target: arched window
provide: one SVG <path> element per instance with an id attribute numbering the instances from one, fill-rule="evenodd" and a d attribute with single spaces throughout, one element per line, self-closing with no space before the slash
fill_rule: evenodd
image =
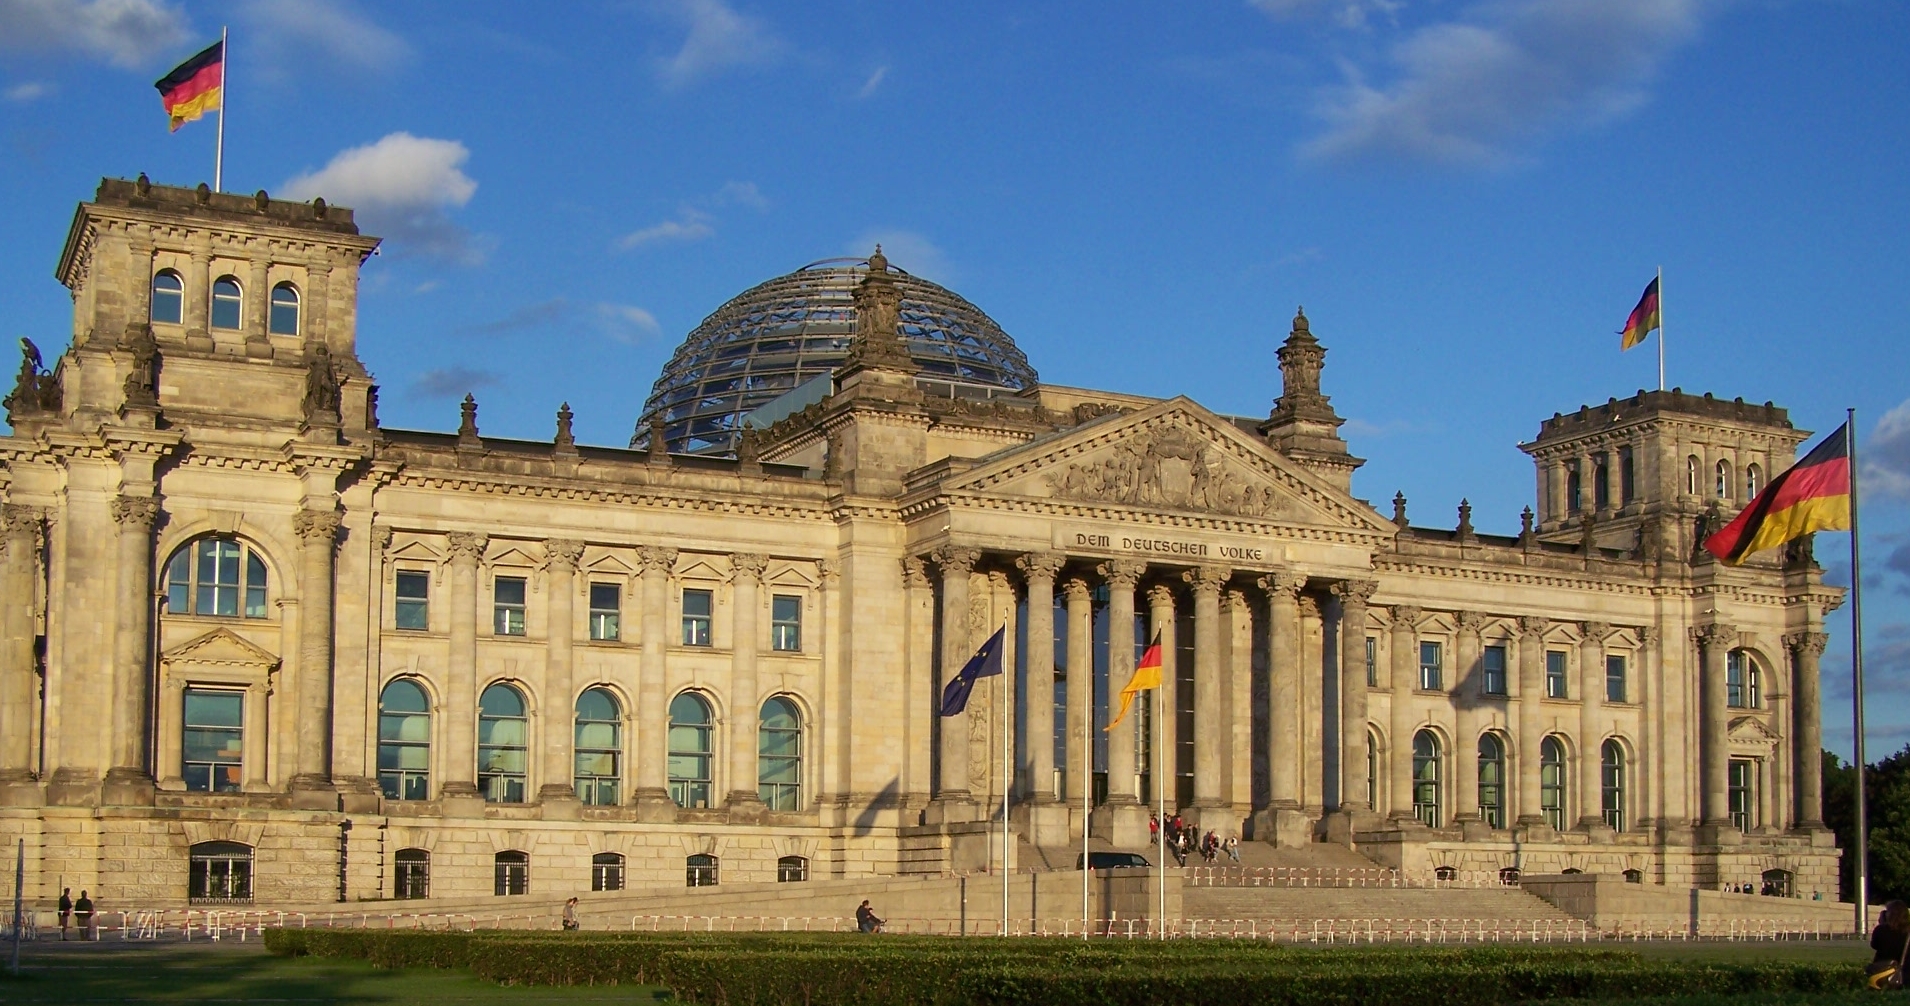
<path id="1" fill-rule="evenodd" d="M 800 809 L 801 755 L 801 724 L 800 713 L 794 702 L 784 696 L 775 696 L 766 701 L 761 709 L 759 727 L 759 796 L 767 809 L 779 811 L 795 811 Z"/>
<path id="2" fill-rule="evenodd" d="M 271 334 L 294 336 L 299 335 L 300 323 L 300 297 L 296 288 L 290 282 L 282 282 L 273 287 L 270 298 L 268 329 Z"/>
<path id="3" fill-rule="evenodd" d="M 1495 735 L 1490 733 L 1480 736 L 1478 746 L 1478 786 L 1480 811 L 1484 822 L 1489 828 L 1500 829 L 1506 828 L 1505 787 L 1505 751 L 1503 742 Z"/>
<path id="4" fill-rule="evenodd" d="M 1548 824 L 1555 830 L 1564 830 L 1566 802 L 1566 759 L 1564 746 L 1556 737 L 1548 736 L 1541 742 L 1540 757 L 1540 781 L 1541 811 Z"/>
<path id="5" fill-rule="evenodd" d="M 176 549 L 165 566 L 166 611 L 171 614 L 258 618 L 267 618 L 267 575 L 265 563 L 256 551 L 231 537 L 215 536 L 198 539 Z"/>
<path id="6" fill-rule="evenodd" d="M 494 896 L 525 895 L 528 891 L 528 869 L 529 859 L 527 854 L 519 851 L 505 851 L 494 854 Z"/>
<path id="7" fill-rule="evenodd" d="M 718 858 L 707 854 L 694 854 L 686 857 L 686 887 L 716 886 L 718 882 Z"/>
<path id="8" fill-rule="evenodd" d="M 397 678 L 388 683 L 381 693 L 379 703 L 378 779 L 385 797 L 394 800 L 426 800 L 430 797 L 429 774 L 431 726 L 428 696 L 415 680 Z"/>
<path id="9" fill-rule="evenodd" d="M 672 799 L 678 806 L 686 808 L 706 808 L 710 806 L 712 783 L 712 714 L 708 702 L 694 692 L 683 692 L 674 699 L 669 707 L 668 752 L 669 787 Z"/>
<path id="10" fill-rule="evenodd" d="M 624 867 L 625 859 L 620 853 L 599 853 L 592 856 L 592 891 L 616 891 L 623 890 L 625 885 Z"/>
<path id="11" fill-rule="evenodd" d="M 1753 499 L 1764 485 L 1761 468 L 1758 464 L 1754 463 L 1747 466 L 1745 474 L 1745 496 L 1746 500 Z"/>
<path id="12" fill-rule="evenodd" d="M 1575 513 L 1583 510 L 1583 484 L 1580 463 L 1575 459 L 1568 462 L 1566 468 L 1566 492 L 1568 511 Z"/>
<path id="13" fill-rule="evenodd" d="M 1728 460 L 1721 460 L 1716 463 L 1716 496 L 1720 499 L 1732 499 L 1733 478 L 1732 467 Z"/>
<path id="14" fill-rule="evenodd" d="M 426 850 L 413 848 L 399 850 L 395 855 L 394 897 L 398 899 L 420 899 L 429 897 L 429 854 Z"/>
<path id="15" fill-rule="evenodd" d="M 574 785 L 578 799 L 585 805 L 611 806 L 620 803 L 621 775 L 621 707 L 615 696 L 605 689 L 593 686 L 578 697 L 575 710 Z"/>
<path id="16" fill-rule="evenodd" d="M 1615 739 L 1607 739 L 1601 747 L 1601 807 L 1605 823 L 1615 831 L 1622 832 L 1626 830 L 1625 806 L 1626 786 L 1626 765 L 1624 747 Z"/>
<path id="17" fill-rule="evenodd" d="M 796 856 L 783 856 L 778 859 L 777 866 L 777 882 L 807 882 L 809 865 L 806 857 Z"/>
<path id="18" fill-rule="evenodd" d="M 152 323 L 181 324 L 183 315 L 183 282 L 177 273 L 170 270 L 162 270 L 153 276 L 149 316 Z"/>
<path id="19" fill-rule="evenodd" d="M 481 695 L 479 705 L 478 766 L 478 787 L 487 802 L 522 803 L 526 798 L 527 776 L 527 723 L 525 702 L 521 693 L 510 685 L 499 683 L 487 687 Z"/>
<path id="20" fill-rule="evenodd" d="M 1440 747 L 1438 739 L 1431 731 L 1421 730 L 1415 736 L 1413 742 L 1413 806 L 1415 818 L 1430 827 L 1441 827 L 1441 784 Z"/>
<path id="21" fill-rule="evenodd" d="M 1628 505 L 1636 499 L 1636 472 L 1633 449 L 1631 446 L 1623 446 L 1619 449 L 1620 493 L 1621 505 Z"/>
<path id="22" fill-rule="evenodd" d="M 1726 676 L 1727 707 L 1759 709 L 1761 698 L 1761 677 L 1756 664 L 1745 650 L 1731 650 L 1727 657 Z"/>
<path id="23" fill-rule="evenodd" d="M 1378 741 L 1375 735 L 1369 731 L 1366 742 L 1367 808 L 1377 811 L 1379 807 L 1378 801 L 1379 773 Z"/>
<path id="24" fill-rule="evenodd" d="M 242 325 L 242 288 L 235 278 L 228 275 L 219 278 L 213 282 L 210 310 L 210 326 L 215 329 L 238 330 Z"/>
<path id="25" fill-rule="evenodd" d="M 225 841 L 213 841 L 194 844 L 189 851 L 189 901 L 196 904 L 220 904 L 252 901 L 252 884 L 253 848 L 243 844 Z"/>
<path id="26" fill-rule="evenodd" d="M 1686 476 L 1686 486 L 1685 491 L 1687 495 L 1696 496 L 1700 494 L 1700 460 L 1695 454 L 1687 457 Z"/>

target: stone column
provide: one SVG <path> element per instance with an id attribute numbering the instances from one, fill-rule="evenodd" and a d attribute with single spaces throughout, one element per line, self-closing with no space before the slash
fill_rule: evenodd
<path id="1" fill-rule="evenodd" d="M 667 768 L 668 746 L 668 699 L 665 688 L 666 656 L 671 640 L 669 583 L 678 557 L 678 549 L 647 545 L 637 550 L 641 581 L 641 650 L 639 660 L 635 770 L 637 786 L 632 795 L 640 820 L 661 822 L 674 821 L 676 808 L 669 795 Z"/>
<path id="2" fill-rule="evenodd" d="M 1546 822 L 1541 808 L 1540 775 L 1540 748 L 1543 740 L 1542 711 L 1544 664 L 1544 634 L 1549 624 L 1545 618 L 1526 616 L 1518 619 L 1517 757 L 1515 763 L 1517 778 L 1517 828 L 1528 829 L 1543 827 Z"/>
<path id="3" fill-rule="evenodd" d="M 209 240 L 202 231 L 191 241 L 189 270 L 183 281 L 183 314 L 188 348 L 202 352 L 210 351 L 213 347 L 208 324 L 211 287 L 214 278 L 211 274 Z"/>
<path id="4" fill-rule="evenodd" d="M 942 574 L 941 619 L 943 646 L 938 696 L 956 676 L 974 651 L 969 631 L 970 575 L 981 554 L 978 549 L 949 546 L 932 555 Z M 939 776 L 935 803 L 931 808 L 931 823 L 952 823 L 973 819 L 975 808 L 969 787 L 968 726 L 965 712 L 961 718 L 945 717 L 940 719 L 940 747 Z"/>
<path id="5" fill-rule="evenodd" d="M 1301 759 L 1299 710 L 1301 663 L 1301 627 L 1297 599 L 1306 582 L 1305 577 L 1291 572 L 1279 572 L 1258 579 L 1258 585 L 1267 592 L 1269 601 L 1268 654 L 1269 677 L 1265 718 L 1268 732 L 1268 776 L 1271 808 L 1297 811 L 1301 805 L 1299 772 Z"/>
<path id="6" fill-rule="evenodd" d="M 1726 676 L 1729 651 L 1737 644 L 1739 633 L 1734 625 L 1718 623 L 1693 629 L 1703 649 L 1700 694 L 1702 824 L 1715 827 L 1720 835 L 1729 832 L 1727 727 L 1728 720 Z"/>
<path id="7" fill-rule="evenodd" d="M 925 558 L 909 555 L 902 560 L 906 618 L 907 672 L 904 685 L 906 742 L 904 749 L 905 770 L 903 783 L 905 807 L 918 810 L 928 802 L 933 785 L 935 697 L 934 692 L 934 601 Z"/>
<path id="8" fill-rule="evenodd" d="M 1820 632 L 1802 632 L 1786 636 L 1784 642 L 1793 654 L 1793 697 L 1796 827 L 1801 830 L 1822 830 L 1821 764 L 1822 734 L 1820 688 L 1820 660 L 1828 641 L 1828 635 Z"/>
<path id="9" fill-rule="evenodd" d="M 32 732 L 35 715 L 35 579 L 40 551 L 41 514 L 37 508 L 8 503 L 0 513 L 0 549 L 4 549 L 6 563 L 0 569 L 0 592 L 9 600 L 0 610 L 0 787 L 31 786 L 34 776 Z"/>
<path id="10" fill-rule="evenodd" d="M 1028 789 L 1030 803 L 1042 804 L 1055 802 L 1054 729 L 1054 579 L 1066 560 L 1062 555 L 1043 553 L 1020 556 L 1015 562 L 1025 577 L 1028 616 L 1025 653 L 1027 708 L 1026 721 L 1030 782 Z"/>
<path id="11" fill-rule="evenodd" d="M 483 813 L 476 782 L 477 671 L 476 658 L 478 566 L 488 546 L 488 536 L 479 533 L 451 532 L 446 536 L 449 554 L 449 662 L 444 679 L 446 756 L 443 761 L 444 781 L 440 792 L 446 803 L 447 816 L 458 810 L 469 816 Z"/>
<path id="12" fill-rule="evenodd" d="M 543 720 L 541 727 L 543 750 L 538 796 L 545 818 L 573 818 L 578 804 L 574 779 L 575 706 L 576 692 L 573 680 L 573 654 L 575 627 L 576 572 L 586 543 L 573 539 L 550 539 L 545 544 L 546 605 Z"/>
<path id="13" fill-rule="evenodd" d="M 1184 579 L 1193 586 L 1195 631 L 1195 746 L 1194 801 L 1199 827 L 1229 833 L 1239 824 L 1225 819 L 1231 816 L 1221 771 L 1221 749 L 1230 732 L 1225 722 L 1221 686 L 1220 592 L 1232 575 L 1231 568 L 1204 564 L 1184 574 Z"/>
<path id="14" fill-rule="evenodd" d="M 305 809 L 336 810 L 339 802 L 330 780 L 330 742 L 334 625 L 333 611 L 334 563 L 338 529 L 342 515 L 335 510 L 302 509 L 294 515 L 294 527 L 300 541 L 298 584 L 300 607 L 299 656 L 296 687 L 297 717 L 297 770 L 291 781 L 295 806 Z"/>
<path id="15" fill-rule="evenodd" d="M 158 789 L 177 792 L 185 789 L 183 778 L 183 706 L 184 682 L 167 675 L 159 690 L 160 714 L 157 718 L 159 731 L 158 762 L 154 773 L 159 777 Z"/>
<path id="16" fill-rule="evenodd" d="M 1142 693 L 1136 697 L 1134 716 L 1159 714 L 1159 726 L 1152 739 L 1159 747 L 1158 759 L 1144 762 L 1142 774 L 1154 775 L 1155 786 L 1164 787 L 1165 804 L 1170 814 L 1179 809 L 1178 771 L 1179 767 L 1178 720 L 1178 624 L 1175 608 L 1175 597 L 1171 587 L 1157 583 L 1146 590 L 1149 609 L 1146 637 L 1138 642 L 1143 650 L 1158 637 L 1162 648 L 1162 683 L 1158 694 Z M 1137 751 L 1146 747 L 1146 738 L 1137 741 Z M 1145 721 L 1137 719 L 1137 728 Z"/>
<path id="17" fill-rule="evenodd" d="M 1063 586 L 1066 603 L 1067 715 L 1065 793 L 1070 808 L 1082 807 L 1089 793 L 1092 775 L 1092 751 L 1091 740 L 1094 688 L 1092 657 L 1092 603 L 1089 585 L 1081 578 L 1070 578 Z M 1079 821 L 1079 827 L 1086 828 L 1086 821 Z"/>
<path id="18" fill-rule="evenodd" d="M 1478 776 L 1479 711 L 1482 691 L 1481 646 L 1480 630 L 1486 619 L 1480 612 L 1462 610 L 1454 613 L 1456 627 L 1454 680 L 1452 691 L 1457 731 L 1451 762 L 1456 779 L 1457 812 L 1453 818 L 1468 838 L 1486 839 L 1490 830 L 1485 829 L 1479 803 Z"/>
<path id="19" fill-rule="evenodd" d="M 1365 652 L 1367 601 L 1378 587 L 1377 580 L 1350 580 L 1334 584 L 1331 589 L 1341 602 L 1339 637 L 1341 651 L 1339 663 L 1341 707 L 1340 711 L 1341 767 L 1340 804 L 1345 832 L 1334 831 L 1333 841 L 1351 842 L 1353 816 L 1374 810 L 1369 804 L 1367 683 L 1365 673 Z"/>
<path id="20" fill-rule="evenodd" d="M 1392 620 L 1390 644 L 1391 698 L 1389 724 L 1390 739 L 1389 778 L 1389 817 L 1397 822 L 1413 819 L 1412 786 L 1414 703 L 1418 665 L 1417 642 L 1417 622 L 1423 613 L 1419 607 L 1407 605 L 1394 605 L 1391 610 Z"/>
<path id="21" fill-rule="evenodd" d="M 1107 799 L 1102 814 L 1095 815 L 1094 832 L 1121 848 L 1139 848 L 1147 843 L 1146 813 L 1139 803 L 1136 770 L 1136 737 L 1139 712 L 1131 708 L 1126 719 L 1108 733 Z M 1106 579 L 1110 595 L 1108 675 L 1110 720 L 1118 710 L 1119 691 L 1132 677 L 1135 667 L 1134 587 L 1147 568 L 1145 561 L 1116 560 L 1101 564 L 1096 571 Z"/>
<path id="22" fill-rule="evenodd" d="M 758 730 L 760 703 L 758 676 L 758 647 L 761 583 L 769 560 L 762 554 L 744 553 L 732 555 L 732 652 L 729 774 L 730 790 L 726 800 L 730 816 L 750 821 L 760 817 L 762 806 L 757 782 Z"/>
<path id="23" fill-rule="evenodd" d="M 267 333 L 267 321 L 269 308 L 268 265 L 264 259 L 254 259 L 250 265 L 248 279 L 242 293 L 242 324 L 246 356 L 253 358 L 271 358 L 272 351 Z"/>
<path id="24" fill-rule="evenodd" d="M 1663 731 L 1667 714 L 1659 644 L 1663 635 L 1656 625 L 1646 624 L 1635 629 L 1640 646 L 1636 653 L 1635 686 L 1642 712 L 1635 765 L 1629 780 L 1637 792 L 1633 805 L 1637 808 L 1637 830 L 1646 834 L 1655 834 L 1666 817 L 1662 806 L 1665 790 L 1664 779 L 1673 768 L 1664 764 L 1666 758 Z M 1642 486 L 1644 477 L 1641 472 L 1638 477 Z"/>
<path id="25" fill-rule="evenodd" d="M 1577 831 L 1594 832 L 1606 827 L 1602 810 L 1602 703 L 1605 687 L 1605 640 L 1613 628 L 1606 622 L 1581 622 L 1581 640 L 1579 650 L 1580 677 L 1579 772 L 1580 813 Z"/>
<path id="26" fill-rule="evenodd" d="M 241 787 L 244 792 L 269 792 L 271 788 L 267 774 L 270 735 L 267 699 L 270 691 L 264 683 L 254 683 L 244 689 L 242 719 L 243 725 Z M 181 697 L 181 714 L 183 711 L 183 684 L 179 689 Z M 301 728 L 306 717 L 300 716 Z"/>
<path id="27" fill-rule="evenodd" d="M 147 703 L 152 617 L 155 605 L 153 593 L 153 529 L 160 507 L 153 497 L 120 495 L 113 502 L 113 513 L 118 526 L 116 568 L 114 656 L 112 677 L 111 760 L 100 799 L 107 804 L 150 803 L 152 778 L 147 769 Z"/>

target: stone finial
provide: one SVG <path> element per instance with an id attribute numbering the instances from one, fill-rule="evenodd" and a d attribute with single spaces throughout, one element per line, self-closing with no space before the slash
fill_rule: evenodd
<path id="1" fill-rule="evenodd" d="M 873 272 L 886 273 L 889 267 L 889 263 L 882 250 L 881 245 L 877 243 L 872 254 L 867 261 L 869 270 Z"/>
<path id="2" fill-rule="evenodd" d="M 899 311 L 901 292 L 889 270 L 888 261 L 878 246 L 869 259 L 867 273 L 855 288 L 856 327 L 847 356 L 839 369 L 844 374 L 866 369 L 881 369 L 913 374 L 919 369 L 910 355 L 899 328 Z"/>
<path id="3" fill-rule="evenodd" d="M 737 446 L 737 455 L 740 473 L 747 476 L 760 476 L 763 472 L 760 456 L 762 433 L 752 425 L 746 423 L 738 435 Z"/>
<path id="4" fill-rule="evenodd" d="M 58 413 L 61 401 L 61 388 L 54 375 L 45 371 L 41 352 L 29 338 L 21 337 L 20 341 L 22 360 L 13 390 L 0 404 L 7 410 L 10 423 L 13 417 L 41 413 Z"/>
<path id="5" fill-rule="evenodd" d="M 1474 537 L 1474 528 L 1471 521 L 1472 508 L 1468 499 L 1463 498 L 1458 507 L 1458 517 L 1457 534 L 1462 540 Z"/>
<path id="6" fill-rule="evenodd" d="M 1397 527 L 1404 529 L 1408 526 L 1407 507 L 1407 500 L 1402 491 L 1397 491 L 1393 501 L 1393 514 L 1392 521 Z"/>
<path id="7" fill-rule="evenodd" d="M 557 451 L 567 453 L 574 452 L 575 442 L 572 430 L 573 414 L 568 402 L 563 402 L 556 414 L 556 430 L 554 438 L 554 445 Z"/>
<path id="8" fill-rule="evenodd" d="M 1519 537 L 1520 546 L 1529 549 L 1536 543 L 1535 532 L 1535 513 L 1529 505 L 1523 508 L 1521 515 L 1521 531 Z"/>
<path id="9" fill-rule="evenodd" d="M 458 434 L 458 447 L 480 447 L 481 443 L 476 419 L 478 407 L 474 397 L 471 393 L 467 393 L 460 406 L 461 418 Z"/>
<path id="10" fill-rule="evenodd" d="M 312 202 L 312 207 L 314 219 L 321 220 L 326 219 L 327 211 L 328 207 L 326 201 L 321 197 L 317 197 Z"/>
<path id="11" fill-rule="evenodd" d="M 270 199 L 266 190 L 260 189 L 255 194 L 254 199 L 255 209 L 260 212 L 264 212 L 268 209 Z"/>
<path id="12" fill-rule="evenodd" d="M 662 467 L 670 466 L 666 421 L 660 414 L 651 419 L 649 427 L 648 455 L 647 460 L 649 464 Z"/>

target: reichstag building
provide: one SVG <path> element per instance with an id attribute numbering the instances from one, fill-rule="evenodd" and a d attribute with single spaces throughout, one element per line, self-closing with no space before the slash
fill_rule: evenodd
<path id="1" fill-rule="evenodd" d="M 293 904 L 982 871 L 994 865 L 1006 774 L 1016 863 L 1072 861 L 1084 831 L 1118 849 L 1144 849 L 1157 794 L 1205 830 L 1280 847 L 1336 842 L 1405 871 L 1601 872 L 1670 885 L 1778 882 L 1833 891 L 1839 851 L 1821 821 L 1819 672 L 1824 616 L 1842 601 L 1802 546 L 1726 568 L 1697 548 L 1807 437 L 1778 407 L 1676 392 L 1644 392 L 1544 418 L 1528 444 L 1538 490 L 1517 537 L 1476 532 L 1467 506 L 1415 524 L 1350 495 L 1354 457 L 1322 381 L 1327 349 L 1303 314 L 1243 355 L 1280 374 L 1267 416 L 1222 416 L 1193 401 L 1050 385 L 979 307 L 874 255 L 814 264 L 740 293 L 692 332 L 658 378 L 626 448 L 577 444 L 564 408 L 548 442 L 486 437 L 469 397 L 456 432 L 382 427 L 375 381 L 354 345 L 359 272 L 376 245 L 341 207 L 107 179 L 76 212 L 56 270 L 75 303 L 70 345 L 55 358 L 25 344 L 0 443 L 5 599 L 0 624 L 0 832 L 25 839 L 28 893 L 86 888 L 108 905 Z M 1169 657 L 1164 709 L 1104 732 L 1109 702 L 1156 634 Z M 962 715 L 938 717 L 940 689 L 985 638 L 1006 626 L 1008 676 L 981 680 Z"/>

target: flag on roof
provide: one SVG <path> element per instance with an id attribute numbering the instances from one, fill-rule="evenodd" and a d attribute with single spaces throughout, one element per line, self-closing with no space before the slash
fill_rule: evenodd
<path id="1" fill-rule="evenodd" d="M 1639 302 L 1630 315 L 1622 332 L 1621 350 L 1628 350 L 1643 342 L 1649 334 L 1660 326 L 1659 280 L 1655 276 L 1645 290 Z"/>
<path id="2" fill-rule="evenodd" d="M 170 119 L 170 129 L 175 132 L 182 124 L 201 118 L 206 112 L 220 109 L 224 82 L 224 41 L 210 46 L 181 64 L 154 84 Z"/>

